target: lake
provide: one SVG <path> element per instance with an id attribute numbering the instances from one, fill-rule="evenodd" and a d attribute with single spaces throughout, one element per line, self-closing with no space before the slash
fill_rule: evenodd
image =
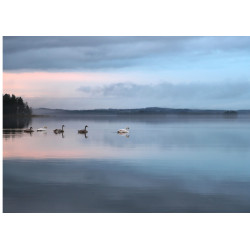
<path id="1" fill-rule="evenodd" d="M 91 115 L 80 117 L 37 117 L 28 122 L 35 129 L 45 126 L 49 127 L 46 132 L 24 133 L 22 128 L 10 128 L 5 124 L 3 131 L 3 211 L 9 213 L 14 212 L 71 212 L 113 212 L 129 213 L 160 212 L 250 212 L 250 117 L 246 115 L 237 117 L 211 116 L 172 116 L 142 115 L 98 116 Z M 118 135 L 116 130 L 130 126 L 129 135 Z M 88 124 L 88 136 L 76 133 L 78 129 L 82 129 Z M 64 124 L 64 134 L 54 134 L 52 129 L 59 128 Z"/>

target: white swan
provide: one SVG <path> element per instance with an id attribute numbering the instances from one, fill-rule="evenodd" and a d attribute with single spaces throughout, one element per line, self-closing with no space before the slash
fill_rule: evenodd
<path id="1" fill-rule="evenodd" d="M 46 126 L 42 128 L 38 128 L 37 131 L 46 131 L 47 129 L 47 127 Z"/>
<path id="2" fill-rule="evenodd" d="M 119 133 L 129 133 L 129 127 L 125 128 L 127 129 L 120 129 L 116 132 Z"/>

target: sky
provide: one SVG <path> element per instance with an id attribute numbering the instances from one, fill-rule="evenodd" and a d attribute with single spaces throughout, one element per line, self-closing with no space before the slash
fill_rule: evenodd
<path id="1" fill-rule="evenodd" d="M 104 37 L 45 37 L 26 37 L 3 37 L 3 93 L 15 94 L 17 96 L 21 96 L 34 108 L 88 109 L 109 108 L 133 108 L 156 107 L 210 109 L 250 109 L 250 37 L 168 37 L 155 37 L 151 36 L 145 37 L 121 37 L 116 36 Z"/>

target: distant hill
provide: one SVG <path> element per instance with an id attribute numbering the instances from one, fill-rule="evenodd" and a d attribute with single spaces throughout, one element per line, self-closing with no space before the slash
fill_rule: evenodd
<path id="1" fill-rule="evenodd" d="M 51 116 L 60 115 L 149 115 L 160 114 L 187 115 L 229 115 L 246 114 L 250 114 L 250 110 L 213 110 L 191 109 L 175 109 L 167 108 L 151 107 L 147 107 L 149 108 L 131 109 L 105 109 L 83 110 L 73 110 L 55 109 L 41 108 L 37 109 L 33 109 L 33 114 L 36 115 L 47 115 Z"/>

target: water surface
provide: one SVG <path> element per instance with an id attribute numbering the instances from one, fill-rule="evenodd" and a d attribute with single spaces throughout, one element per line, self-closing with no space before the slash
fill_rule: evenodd
<path id="1" fill-rule="evenodd" d="M 230 119 L 223 117 L 200 116 L 196 117 L 152 116 L 148 116 L 96 116 L 71 118 L 67 117 L 49 117 L 33 118 L 29 125 L 35 129 L 45 126 L 49 127 L 46 132 L 23 133 L 22 129 L 11 128 L 3 130 L 3 212 L 250 212 L 250 117 L 244 116 Z M 130 132 L 128 136 L 123 136 L 116 133 L 117 129 L 130 127 Z M 87 124 L 89 132 L 86 136 L 77 133 L 77 129 L 81 129 Z M 52 129 L 59 128 L 65 124 L 65 132 L 61 134 L 54 134 Z"/>

